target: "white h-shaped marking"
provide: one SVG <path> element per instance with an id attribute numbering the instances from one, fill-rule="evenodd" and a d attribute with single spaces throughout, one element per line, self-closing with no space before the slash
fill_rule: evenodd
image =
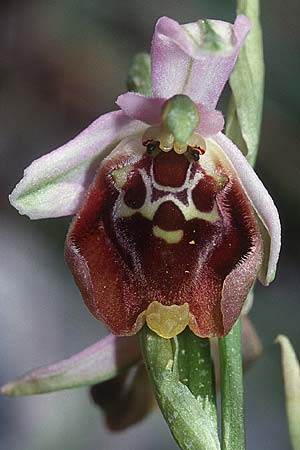
<path id="1" fill-rule="evenodd" d="M 151 221 L 152 221 L 157 211 L 161 204 L 170 201 L 176 205 L 182 213 L 186 221 L 198 218 L 214 223 L 218 218 L 218 209 L 215 201 L 212 211 L 208 212 L 202 212 L 197 209 L 192 197 L 192 191 L 199 181 L 203 176 L 202 172 L 197 172 L 192 180 L 190 180 L 190 167 L 189 165 L 184 184 L 179 187 L 170 187 L 158 184 L 155 180 L 152 163 L 149 176 L 144 169 L 139 169 L 138 171 L 142 178 L 146 189 L 146 196 L 143 205 L 139 208 L 135 209 L 125 205 L 124 198 L 125 193 L 119 188 L 120 193 L 114 207 L 113 214 L 115 218 L 129 217 L 138 212 L 144 217 Z M 157 190 L 167 192 L 167 194 L 154 201 L 151 200 L 153 187 L 157 189 Z M 187 194 L 188 204 L 186 205 L 179 199 L 175 195 L 183 191 L 187 189 Z"/>

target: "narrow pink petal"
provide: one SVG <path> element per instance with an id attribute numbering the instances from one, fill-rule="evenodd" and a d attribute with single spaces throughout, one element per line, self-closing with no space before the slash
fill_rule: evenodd
<path id="1" fill-rule="evenodd" d="M 24 176 L 10 196 L 10 202 L 20 213 L 27 215 L 32 219 L 63 216 L 75 213 L 78 209 L 85 192 L 91 181 L 100 162 L 124 137 L 141 132 L 146 126 L 141 122 L 132 120 L 121 111 L 115 111 L 101 116 L 86 129 L 76 137 L 63 146 L 36 160 L 24 171 Z"/>
<path id="2" fill-rule="evenodd" d="M 214 109 L 225 84 L 229 77 L 237 57 L 240 48 L 250 29 L 250 21 L 244 16 L 238 16 L 234 25 L 221 21 L 209 21 L 220 33 L 220 37 L 224 42 L 224 50 L 216 51 L 207 49 L 201 39 L 199 31 L 199 22 L 184 25 L 180 26 L 176 21 L 166 17 L 160 18 L 157 23 L 152 43 L 151 57 L 152 61 L 151 66 L 153 97 L 168 97 L 182 93 L 191 97 L 195 102 L 204 104 L 210 109 Z"/>
<path id="3" fill-rule="evenodd" d="M 259 218 L 266 229 L 270 238 L 270 249 L 268 243 L 265 242 L 265 253 L 264 258 L 266 262 L 266 267 L 263 266 L 260 275 L 260 279 L 262 283 L 268 285 L 275 277 L 277 261 L 278 261 L 281 243 L 281 227 L 278 212 L 271 197 L 261 181 L 240 151 L 224 134 L 218 132 L 218 136 L 214 136 L 214 140 L 219 144 L 227 156 L 235 170 L 240 181 Z"/>
<path id="4" fill-rule="evenodd" d="M 1 393 L 7 395 L 15 396 L 20 395 L 29 395 L 55 391 L 77 387 L 92 385 L 113 378 L 127 368 L 139 361 L 141 357 L 139 345 L 136 337 L 128 337 L 122 338 L 111 335 L 109 335 L 98 342 L 65 360 L 46 366 L 35 369 L 29 372 L 14 382 L 7 384 L 1 388 Z"/>
<path id="5" fill-rule="evenodd" d="M 152 125 L 160 123 L 160 114 L 162 105 L 166 99 L 160 98 L 151 98 L 132 92 L 128 92 L 119 96 L 116 102 L 126 115 L 133 119 L 139 120 L 143 122 Z"/>
<path id="6" fill-rule="evenodd" d="M 211 136 L 216 134 L 222 130 L 224 126 L 224 117 L 220 111 L 212 110 L 208 110 L 204 105 L 198 104 L 198 108 L 200 115 L 200 123 L 197 131 L 204 136 Z"/>
<path id="7" fill-rule="evenodd" d="M 150 125 L 154 125 L 160 123 L 161 119 L 160 116 L 161 108 L 166 99 L 162 98 L 151 98 L 131 92 L 128 92 L 119 96 L 116 103 L 122 109 L 125 114 L 133 119 L 140 120 Z M 199 104 L 197 105 L 200 115 L 200 124 L 197 131 L 204 136 L 208 136 L 215 135 L 224 128 L 224 119 L 221 112 L 214 110 L 210 110 L 204 105 Z"/>

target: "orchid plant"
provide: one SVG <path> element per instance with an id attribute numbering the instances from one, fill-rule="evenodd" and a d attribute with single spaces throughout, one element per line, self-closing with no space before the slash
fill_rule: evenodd
<path id="1" fill-rule="evenodd" d="M 214 337 L 219 339 L 222 404 L 222 449 L 244 449 L 242 406 L 240 316 L 246 313 L 256 278 L 266 286 L 274 279 L 280 247 L 280 221 L 273 201 L 241 150 L 223 133 L 224 121 L 222 113 L 215 108 L 240 52 L 251 29 L 251 21 L 241 13 L 232 24 L 216 20 L 202 20 L 182 25 L 167 17 L 160 18 L 156 25 L 152 42 L 150 63 L 146 55 L 139 55 L 130 73 L 130 91 L 117 98 L 118 110 L 101 116 L 73 140 L 35 161 L 25 170 L 24 176 L 10 196 L 10 202 L 19 212 L 33 219 L 74 215 L 66 240 L 65 257 L 86 305 L 94 316 L 105 323 L 112 334 L 67 360 L 31 371 L 20 379 L 3 387 L 2 392 L 9 395 L 33 394 L 80 386 L 94 385 L 117 377 L 144 357 L 157 400 L 175 438 L 182 449 L 219 449 L 214 378 L 210 347 Z M 239 124 L 238 130 L 250 162 L 254 162 L 259 132 L 259 122 L 249 140 L 245 112 L 251 105 L 241 110 L 241 98 L 235 89 L 232 77 L 233 96 L 227 122 L 228 135 Z M 258 26 L 257 12 L 250 8 L 249 13 L 254 29 Z M 251 327 L 244 316 L 244 331 Z M 243 94 L 256 96 L 247 89 Z"/>

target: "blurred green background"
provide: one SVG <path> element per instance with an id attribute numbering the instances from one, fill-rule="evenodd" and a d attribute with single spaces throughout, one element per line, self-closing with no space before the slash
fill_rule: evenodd
<path id="1" fill-rule="evenodd" d="M 0 7 L 0 231 L 0 359 L 0 384 L 33 367 L 61 359 L 97 340 L 106 330 L 87 311 L 63 262 L 63 242 L 70 218 L 31 222 L 10 207 L 6 197 L 21 177 L 24 168 L 34 159 L 69 140 L 100 114 L 115 109 L 114 99 L 126 89 L 125 82 L 128 65 L 135 52 L 149 50 L 154 25 L 158 16 L 167 15 L 183 23 L 202 17 L 234 20 L 235 1 L 218 0 L 154 0 L 150 1 L 120 0 L 64 0 L 54 1 L 38 0 L 16 1 L 2 0 Z M 278 348 L 272 343 L 278 333 L 288 334 L 296 348 L 300 351 L 300 288 L 299 265 L 300 248 L 298 234 L 300 226 L 299 97 L 298 81 L 300 77 L 299 30 L 300 4 L 298 0 L 274 1 L 262 3 L 266 69 L 266 91 L 262 138 L 257 167 L 257 171 L 272 194 L 279 209 L 283 225 L 283 249 L 276 281 L 267 289 L 257 286 L 255 305 L 250 315 L 264 344 L 264 353 L 245 377 L 248 450 L 289 450 L 289 446 L 284 407 Z M 0 450 L 124 450 L 177 449 L 158 411 L 126 432 L 115 434 L 106 431 L 101 417 L 85 389 L 35 397 L 12 399 L 0 398 Z"/>

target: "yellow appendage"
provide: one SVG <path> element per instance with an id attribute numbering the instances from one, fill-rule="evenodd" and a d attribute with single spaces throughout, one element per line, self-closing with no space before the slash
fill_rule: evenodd
<path id="1" fill-rule="evenodd" d="M 167 306 L 163 305 L 156 301 L 153 301 L 148 307 L 146 311 L 146 322 L 149 328 L 161 337 L 169 339 L 177 335 L 183 331 L 188 324 L 189 320 L 189 307 L 187 303 L 180 305 L 175 305 Z"/>

